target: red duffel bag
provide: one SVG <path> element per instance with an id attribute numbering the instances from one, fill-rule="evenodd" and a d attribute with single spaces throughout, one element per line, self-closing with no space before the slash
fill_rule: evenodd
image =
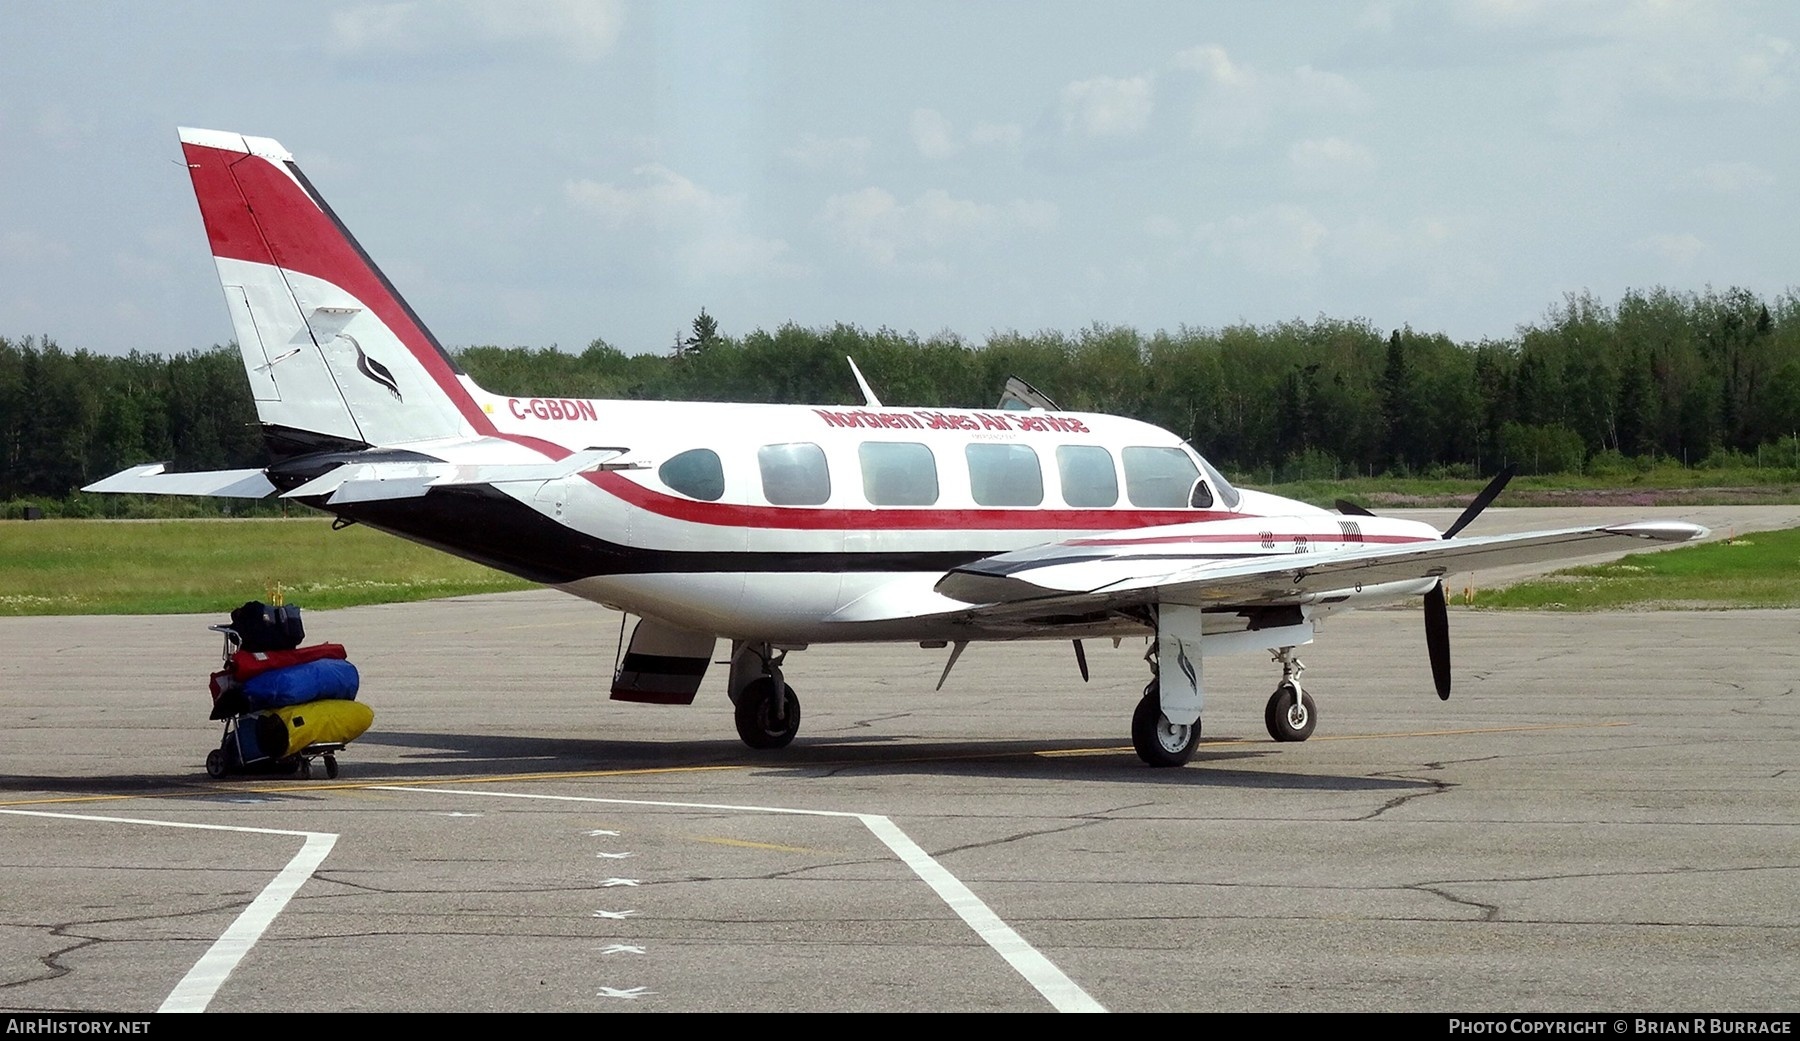
<path id="1" fill-rule="evenodd" d="M 231 674 L 240 684 L 264 672 L 325 659 L 346 660 L 347 656 L 344 646 L 336 643 L 324 643 L 290 650 L 264 651 L 238 651 L 233 653 L 231 659 Z"/>

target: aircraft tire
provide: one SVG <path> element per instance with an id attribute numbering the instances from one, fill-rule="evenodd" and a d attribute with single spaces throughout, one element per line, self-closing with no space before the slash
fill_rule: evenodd
<path id="1" fill-rule="evenodd" d="M 1272 738 L 1279 742 L 1302 742 L 1312 735 L 1317 723 L 1317 710 L 1313 697 L 1302 690 L 1297 707 L 1294 698 L 1295 689 L 1291 684 L 1284 682 L 1273 693 L 1265 709 L 1265 724 Z"/>
<path id="2" fill-rule="evenodd" d="M 800 704 L 791 686 L 783 684 L 786 707 L 786 718 L 779 720 L 773 718 L 773 682 L 766 676 L 750 683 L 739 695 L 734 713 L 734 720 L 741 739 L 749 748 L 761 750 L 777 749 L 787 746 L 797 734 L 801 716 Z"/>
<path id="3" fill-rule="evenodd" d="M 1180 767 L 1191 759 L 1201 733 L 1200 720 L 1189 726 L 1176 726 L 1168 722 L 1161 709 L 1159 686 L 1153 682 L 1147 689 L 1134 711 L 1131 728 L 1134 748 L 1142 761 L 1153 767 Z"/>

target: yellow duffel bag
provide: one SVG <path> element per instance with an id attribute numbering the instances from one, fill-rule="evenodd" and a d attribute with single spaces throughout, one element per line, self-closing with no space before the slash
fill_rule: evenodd
<path id="1" fill-rule="evenodd" d="M 283 756 L 294 756 L 310 745 L 347 743 L 362 735 L 373 724 L 374 710 L 361 702 L 329 698 L 274 710 L 270 713 L 282 721 L 288 738 Z M 264 749 L 272 753 L 275 743 L 266 739 L 267 731 L 259 727 L 258 734 L 264 741 Z"/>

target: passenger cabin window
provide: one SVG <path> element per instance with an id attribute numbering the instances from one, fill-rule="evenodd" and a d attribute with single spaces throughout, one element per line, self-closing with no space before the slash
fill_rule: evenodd
<path id="1" fill-rule="evenodd" d="M 1167 447 L 1126 447 L 1122 453 L 1125 471 L 1127 499 L 1135 506 L 1146 508 L 1184 508 L 1191 505 L 1191 495 L 1200 472 L 1188 455 L 1179 448 Z"/>
<path id="2" fill-rule="evenodd" d="M 1026 444 L 969 444 L 965 450 L 974 502 L 982 506 L 1039 506 L 1043 500 L 1043 484 L 1041 468 L 1036 452 Z"/>
<path id="3" fill-rule="evenodd" d="M 934 504 L 938 498 L 938 481 L 934 456 L 926 445 L 917 443 L 866 442 L 858 446 L 865 498 L 872 505 L 924 506 Z"/>
<path id="4" fill-rule="evenodd" d="M 703 501 L 717 501 L 724 495 L 724 476 L 719 456 L 711 449 L 694 449 L 677 454 L 665 461 L 658 469 L 658 476 L 666 486 L 684 495 Z"/>
<path id="5" fill-rule="evenodd" d="M 764 496 L 769 503 L 776 505 L 819 505 L 830 498 L 830 482 L 825 455 L 820 446 L 810 443 L 764 445 L 757 452 Z"/>
<path id="6" fill-rule="evenodd" d="M 1064 445 L 1056 448 L 1056 457 L 1064 502 L 1071 507 L 1112 507 L 1118 500 L 1117 476 L 1112 456 L 1106 448 L 1098 446 Z"/>

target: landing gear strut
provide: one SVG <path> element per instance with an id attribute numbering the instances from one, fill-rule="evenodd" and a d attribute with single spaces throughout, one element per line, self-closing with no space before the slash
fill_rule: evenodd
<path id="1" fill-rule="evenodd" d="M 742 647 L 733 657 L 732 678 L 735 684 L 743 670 L 740 661 L 751 672 L 748 681 L 734 691 L 734 720 L 741 739 L 751 748 L 761 750 L 777 749 L 787 746 L 797 734 L 801 716 L 800 704 L 792 688 L 784 682 L 780 668 L 786 652 L 776 652 L 767 643 Z"/>
<path id="2" fill-rule="evenodd" d="M 1317 711 L 1314 699 L 1302 689 L 1299 678 L 1306 668 L 1294 655 L 1292 646 L 1276 650 L 1273 659 L 1283 665 L 1283 677 L 1267 704 L 1265 711 L 1265 724 L 1272 738 L 1279 742 L 1292 742 L 1303 741 L 1310 737 L 1316 727 Z"/>

